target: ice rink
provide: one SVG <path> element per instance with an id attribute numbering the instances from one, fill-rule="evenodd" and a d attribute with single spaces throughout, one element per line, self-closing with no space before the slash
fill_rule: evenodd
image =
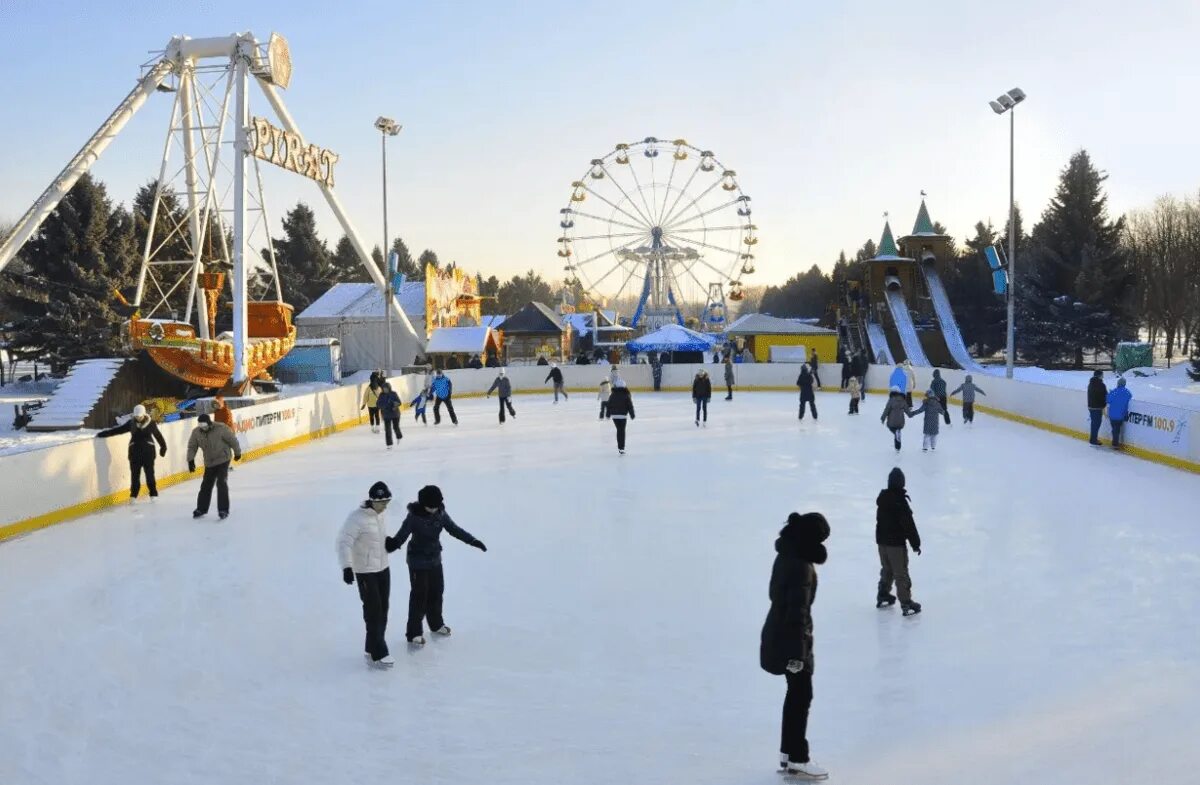
<path id="1" fill-rule="evenodd" d="M 795 394 L 757 393 L 712 400 L 709 427 L 697 430 L 686 395 L 637 393 L 627 456 L 617 455 L 611 423 L 598 421 L 594 392 L 553 406 L 548 396 L 516 396 L 517 419 L 498 427 L 494 399 L 459 402 L 461 426 L 403 423 L 405 439 L 391 452 L 365 426 L 239 467 L 230 478 L 234 508 L 228 521 L 190 519 L 197 481 L 167 489 L 156 505 L 123 506 L 0 545 L 0 784 L 260 783 L 767 784 L 782 781 L 775 771 L 784 680 L 759 670 L 758 648 L 775 537 L 788 511 L 821 511 L 833 528 L 814 609 L 816 668 L 809 741 L 834 783 L 1195 783 L 1200 732 L 1200 477 L 980 414 L 970 430 L 955 420 L 934 453 L 921 453 L 919 419 L 910 421 L 898 460 L 879 418 L 883 396 L 867 396 L 859 418 L 847 418 L 844 396 L 819 394 L 820 420 L 797 423 Z M 401 553 L 394 554 L 389 638 L 397 664 L 389 673 L 363 667 L 361 609 L 356 590 L 342 583 L 333 543 L 341 522 L 379 478 L 399 497 L 388 514 L 393 531 L 420 485 L 440 484 L 454 520 L 489 545 L 485 554 L 445 536 L 446 620 L 455 634 L 411 652 L 402 637 L 408 585 Z M 924 548 L 911 566 L 921 616 L 875 609 L 874 498 L 896 462 L 905 469 Z"/>

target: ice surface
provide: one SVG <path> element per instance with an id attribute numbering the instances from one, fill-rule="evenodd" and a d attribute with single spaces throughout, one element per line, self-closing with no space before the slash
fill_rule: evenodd
<path id="1" fill-rule="evenodd" d="M 234 513 L 227 522 L 189 519 L 197 483 L 167 488 L 158 504 L 115 509 L 0 545 L 0 783 L 285 783 L 759 783 L 773 785 L 783 680 L 758 670 L 758 641 L 776 532 L 788 511 L 824 511 L 834 528 L 815 606 L 816 696 L 809 729 L 814 755 L 840 783 L 984 784 L 1196 781 L 1200 690 L 1200 533 L 1195 514 L 1200 478 L 980 414 L 973 428 L 943 428 L 938 451 L 924 455 L 912 420 L 902 457 L 925 547 L 911 569 L 924 614 L 913 618 L 875 609 L 874 497 L 896 459 L 878 416 L 884 398 L 868 395 L 860 418 L 847 418 L 845 396 L 819 392 L 820 421 L 797 423 L 795 395 L 765 392 L 712 400 L 709 427 L 697 430 L 684 395 L 637 393 L 627 456 L 617 456 L 611 423 L 597 421 L 594 394 L 552 405 L 548 396 L 516 396 L 517 420 L 497 426 L 495 399 L 460 401 L 461 427 L 403 424 L 405 439 L 392 453 L 365 426 L 237 468 L 231 477 Z M 455 635 L 410 653 L 404 643 L 405 570 L 395 559 L 389 641 L 399 662 L 389 673 L 364 668 L 358 594 L 341 582 L 332 542 L 343 519 L 377 478 L 405 500 L 426 482 L 441 485 L 454 519 L 489 545 L 486 554 L 445 537 L 446 617 Z"/>

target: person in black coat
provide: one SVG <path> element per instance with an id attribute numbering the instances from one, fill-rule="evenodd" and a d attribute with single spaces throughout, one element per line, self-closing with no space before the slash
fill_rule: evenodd
<path id="1" fill-rule="evenodd" d="M 1108 389 L 1103 381 L 1103 372 L 1097 369 L 1089 381 L 1087 392 L 1087 403 L 1090 419 L 1090 432 L 1089 443 L 1095 446 L 1101 445 L 1099 438 L 1099 432 L 1103 419 L 1103 414 L 1107 404 Z"/>
<path id="2" fill-rule="evenodd" d="M 397 440 L 403 439 L 400 427 L 400 416 L 402 405 L 399 396 L 393 389 L 389 383 L 385 382 L 382 387 L 382 391 L 377 400 L 377 406 L 382 418 L 386 445 L 389 450 L 393 444 L 393 431 Z"/>
<path id="3" fill-rule="evenodd" d="M 696 407 L 695 423 L 698 428 L 701 424 L 701 416 L 706 424 L 708 403 L 711 398 L 712 392 L 711 381 L 706 371 L 702 369 L 697 372 L 694 379 L 692 389 L 692 397 Z"/>
<path id="4" fill-rule="evenodd" d="M 153 499 L 158 496 L 154 466 L 156 458 L 154 442 L 159 445 L 158 456 L 165 456 L 167 451 L 166 443 L 156 424 L 148 415 L 144 406 L 140 404 L 134 407 L 131 417 L 122 424 L 98 433 L 97 438 L 104 438 L 129 433 L 128 458 L 131 476 L 130 499 L 137 500 L 141 486 L 141 474 L 144 473 L 149 496 Z"/>
<path id="5" fill-rule="evenodd" d="M 854 375 L 853 370 L 853 361 L 851 355 L 843 355 L 841 366 L 841 374 L 840 389 L 845 390 L 848 388 L 850 378 Z"/>
<path id="6" fill-rule="evenodd" d="M 544 382 L 551 381 L 553 382 L 554 403 L 557 403 L 560 393 L 566 401 L 569 397 L 564 386 L 564 377 L 562 372 L 556 363 L 551 363 L 550 370 Z"/>
<path id="7" fill-rule="evenodd" d="M 812 373 L 814 377 L 816 386 L 818 388 L 822 386 L 819 375 L 819 358 L 817 352 L 814 350 L 811 354 L 810 362 Z"/>
<path id="8" fill-rule="evenodd" d="M 815 375 L 810 369 L 808 364 L 803 364 L 796 383 L 800 390 L 800 395 L 799 414 L 798 419 L 803 420 L 805 412 L 806 402 L 811 409 L 812 415 L 815 421 L 818 417 L 817 410 L 815 406 L 815 395 L 814 391 Z"/>
<path id="9" fill-rule="evenodd" d="M 440 535 L 443 530 L 461 541 L 486 553 L 486 545 L 456 524 L 445 511 L 443 494 L 437 486 L 429 485 L 419 490 L 417 501 L 408 505 L 408 514 L 396 535 L 385 539 L 385 549 L 390 553 L 400 549 L 408 541 L 406 559 L 410 577 L 410 593 L 406 637 L 410 644 L 422 645 L 426 642 L 423 633 L 423 621 L 428 620 L 431 631 L 444 636 L 451 635 L 451 629 L 445 625 L 442 613 L 443 606 L 444 576 L 441 559 Z"/>
<path id="10" fill-rule="evenodd" d="M 770 609 L 762 629 L 760 648 L 760 667 L 769 674 L 786 676 L 787 690 L 783 708 L 779 765 L 789 773 L 821 780 L 829 774 L 810 759 L 807 735 L 808 716 L 813 696 L 812 677 L 814 669 L 812 608 L 818 584 L 816 566 L 827 561 L 827 552 L 823 542 L 829 537 L 830 527 L 824 516 L 818 513 L 799 514 L 792 512 L 775 543 L 776 554 L 769 586 Z"/>
<path id="11" fill-rule="evenodd" d="M 915 523 L 909 497 L 905 489 L 905 475 L 898 466 L 890 471 L 887 487 L 878 494 L 877 505 L 876 539 L 881 565 L 877 594 L 877 608 L 890 607 L 897 600 L 890 592 L 894 580 L 905 616 L 921 612 L 921 605 L 912 599 L 912 583 L 909 575 L 907 546 L 911 546 L 916 555 L 921 555 L 921 541 Z"/>
<path id="12" fill-rule="evenodd" d="M 605 413 L 606 418 L 611 419 L 615 425 L 618 450 L 620 454 L 625 454 L 626 430 L 627 419 L 635 419 L 635 413 L 630 392 L 624 379 L 618 377 L 614 382 Z"/>

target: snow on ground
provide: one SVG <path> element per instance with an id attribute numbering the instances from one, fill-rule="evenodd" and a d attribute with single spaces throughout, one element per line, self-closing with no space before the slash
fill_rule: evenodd
<path id="1" fill-rule="evenodd" d="M 1192 410 L 1200 410 L 1200 382 L 1193 382 L 1187 374 L 1189 364 L 1185 361 L 1169 369 L 1142 368 L 1130 369 L 1123 374 L 1135 399 L 1170 405 Z M 1022 381 L 1070 389 L 1085 390 L 1094 371 L 1048 370 L 1037 367 L 1025 367 L 1019 366 L 1014 368 L 1014 378 Z M 1112 371 L 1105 371 L 1104 378 L 1106 385 L 1111 389 L 1120 377 Z M 1004 376 L 1006 370 L 1002 366 L 986 366 L 986 373 L 993 376 Z"/>
<path id="2" fill-rule="evenodd" d="M 758 670 L 758 641 L 777 529 L 791 510 L 825 512 L 834 529 L 815 604 L 816 696 L 809 729 L 815 758 L 833 771 L 832 782 L 1009 785 L 1016 782 L 1194 782 L 1199 753 L 1200 643 L 1194 600 L 1200 593 L 1200 530 L 1194 524 L 1200 477 L 983 415 L 970 430 L 956 422 L 933 453 L 922 454 L 914 425 L 898 460 L 878 416 L 883 397 L 868 396 L 860 418 L 847 418 L 843 395 L 818 394 L 821 421 L 797 423 L 795 395 L 765 392 L 712 401 L 710 426 L 697 430 L 685 395 L 634 393 L 639 418 L 630 425 L 629 455 L 617 456 L 611 423 L 597 421 L 592 394 L 552 406 L 548 396 L 517 396 L 518 419 L 498 427 L 495 400 L 463 400 L 460 427 L 403 423 L 405 438 L 394 452 L 363 427 L 235 468 L 231 519 L 190 520 L 197 482 L 171 487 L 156 505 L 116 508 L 0 545 L 0 638 L 5 674 L 0 686 L 0 782 L 117 785 L 133 782 L 225 783 L 660 783 L 773 785 L 783 680 Z M 377 478 L 405 501 L 427 482 L 441 485 L 453 518 L 489 545 L 485 554 L 445 536 L 446 617 L 455 635 L 410 652 L 402 639 L 408 581 L 395 558 L 389 639 L 398 662 L 391 673 L 364 668 L 358 593 L 342 583 L 332 544 L 341 522 Z M 905 469 L 925 547 L 911 567 L 923 615 L 875 610 L 874 496 L 897 461 Z M 402 505 L 389 512 L 389 528 L 400 527 Z"/>

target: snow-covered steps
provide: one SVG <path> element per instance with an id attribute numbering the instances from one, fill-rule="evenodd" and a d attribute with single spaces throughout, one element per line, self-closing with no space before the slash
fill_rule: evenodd
<path id="1" fill-rule="evenodd" d="M 48 402 L 37 414 L 27 427 L 28 431 L 49 431 L 81 428 L 116 377 L 121 369 L 129 360 L 125 358 L 102 358 L 78 361 L 71 369 L 66 377 L 58 386 Z"/>

